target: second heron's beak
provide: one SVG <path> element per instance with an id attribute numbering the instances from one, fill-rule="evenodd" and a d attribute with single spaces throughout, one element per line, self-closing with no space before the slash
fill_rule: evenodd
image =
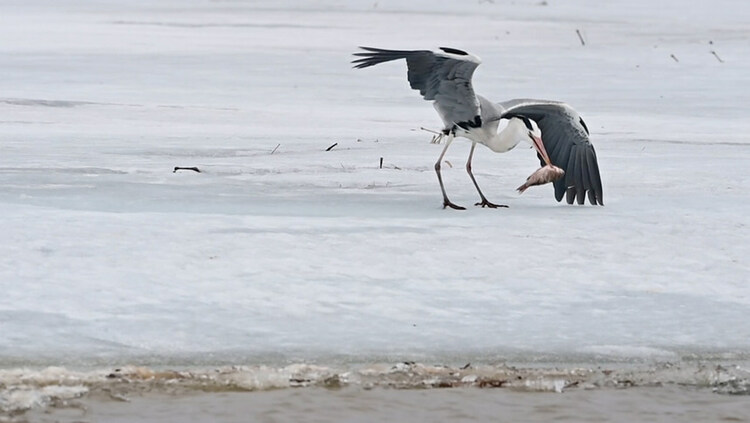
<path id="1" fill-rule="evenodd" d="M 541 138 L 536 136 L 530 132 L 528 134 L 531 140 L 534 147 L 547 165 L 552 165 Z"/>

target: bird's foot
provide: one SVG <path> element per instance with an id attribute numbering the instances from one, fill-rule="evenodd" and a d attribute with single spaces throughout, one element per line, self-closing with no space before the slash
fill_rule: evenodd
<path id="1" fill-rule="evenodd" d="M 500 204 L 496 204 L 489 202 L 486 198 L 482 198 L 482 201 L 480 202 L 475 203 L 475 206 L 481 206 L 482 208 L 486 207 L 493 208 L 509 208 L 509 206 L 507 205 Z"/>
<path id="2" fill-rule="evenodd" d="M 446 198 L 445 197 L 443 205 L 443 209 L 446 209 L 444 208 L 449 207 L 456 210 L 466 210 L 466 208 L 455 204 Z"/>
<path id="3" fill-rule="evenodd" d="M 441 133 L 438 134 L 432 137 L 431 144 L 440 144 L 445 135 Z"/>

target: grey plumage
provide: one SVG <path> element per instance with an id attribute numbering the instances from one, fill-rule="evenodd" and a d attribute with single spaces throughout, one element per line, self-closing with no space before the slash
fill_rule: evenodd
<path id="1" fill-rule="evenodd" d="M 564 178 L 554 182 L 556 200 L 560 202 L 565 195 L 568 204 L 573 204 L 574 199 L 578 204 L 583 204 L 587 195 L 591 205 L 603 205 L 603 191 L 595 149 L 589 139 L 588 129 L 579 114 L 565 103 L 542 100 L 518 99 L 498 104 L 505 110 L 501 118 L 524 117 L 535 121 L 541 131 L 544 145 L 553 164 L 562 168 L 566 173 Z M 540 156 L 541 166 L 545 164 Z"/>
<path id="2" fill-rule="evenodd" d="M 603 205 L 603 192 L 596 154 L 588 136 L 588 129 L 578 114 L 569 105 L 553 101 L 518 99 L 496 104 L 474 93 L 471 79 L 481 60 L 475 56 L 460 50 L 442 47 L 438 50 L 391 50 L 368 47 L 360 47 L 363 51 L 353 54 L 359 58 L 352 62 L 355 68 L 364 68 L 391 61 L 406 59 L 408 71 L 407 75 L 411 88 L 418 90 L 425 100 L 431 101 L 443 121 L 446 144 L 435 166 L 444 201 L 442 206 L 463 209 L 448 200 L 442 179 L 440 169 L 442 159 L 453 138 L 458 136 L 470 139 L 472 144 L 466 168 L 482 200 L 475 205 L 501 207 L 489 202 L 481 191 L 473 175 L 471 165 L 475 144 L 480 143 L 497 152 L 509 151 L 522 139 L 527 139 L 526 127 L 529 135 L 535 140 L 540 130 L 542 148 L 537 151 L 546 150 L 552 164 L 565 170 L 565 177 L 554 182 L 555 198 L 560 202 L 564 196 L 568 204 L 583 204 L 587 195 L 590 203 Z M 504 118 L 510 119 L 509 124 L 498 134 L 498 122 Z M 534 121 L 539 129 L 533 129 L 529 121 Z M 519 135 L 519 125 L 523 130 L 523 134 Z"/>
<path id="3" fill-rule="evenodd" d="M 468 126 L 474 126 L 476 119 L 480 114 L 480 105 L 472 86 L 471 80 L 474 71 L 481 62 L 477 58 L 459 50 L 447 48 L 441 48 L 443 55 L 427 50 L 417 50 L 411 51 L 382 49 L 367 47 L 360 47 L 364 52 L 354 53 L 360 58 L 352 62 L 355 68 L 364 68 L 390 61 L 401 59 L 406 59 L 408 70 L 407 77 L 412 89 L 418 90 L 425 100 L 435 101 L 435 106 L 447 128 L 457 124 L 463 127 Z"/>

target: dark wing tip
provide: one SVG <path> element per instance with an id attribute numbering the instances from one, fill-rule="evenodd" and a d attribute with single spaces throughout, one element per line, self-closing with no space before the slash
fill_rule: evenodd
<path id="1" fill-rule="evenodd" d="M 457 49 L 448 47 L 439 47 L 440 49 L 441 50 L 447 53 L 465 56 L 468 56 L 468 53 L 462 50 Z"/>
<path id="2" fill-rule="evenodd" d="M 372 60 L 378 50 L 378 49 L 370 47 L 363 46 L 359 46 L 359 49 L 364 50 L 364 52 L 362 51 L 356 52 L 351 55 L 361 58 L 353 60 L 350 62 L 354 65 L 353 68 L 359 69 L 371 66 L 375 64 Z"/>
<path id="3" fill-rule="evenodd" d="M 585 204 L 587 197 L 590 204 L 603 206 L 603 193 L 602 184 L 595 152 L 593 146 L 589 143 L 584 145 L 577 145 L 572 147 L 570 153 L 567 164 L 564 168 L 566 175 L 564 179 L 564 183 L 560 182 L 555 184 L 555 198 L 559 202 L 565 197 L 567 204 L 571 205 L 575 203 L 579 205 Z"/>
<path id="4" fill-rule="evenodd" d="M 567 204 L 572 205 L 575 199 L 576 195 L 576 191 L 574 187 L 569 187 L 566 192 L 566 200 Z"/>
<path id="5" fill-rule="evenodd" d="M 368 67 L 390 61 L 401 59 L 407 59 L 420 51 L 414 51 L 392 50 L 361 46 L 359 48 L 364 51 L 353 53 L 353 56 L 360 58 L 352 61 L 353 67 L 359 69 Z"/>
<path id="6" fill-rule="evenodd" d="M 595 149 L 590 143 L 587 152 L 585 162 L 587 166 L 588 174 L 591 188 L 595 195 L 596 201 L 599 205 L 603 206 L 603 189 Z M 592 204 L 596 204 L 593 201 Z"/>
<path id="7" fill-rule="evenodd" d="M 554 183 L 554 191 L 556 201 L 558 202 L 562 201 L 566 191 L 565 183 L 564 182 L 564 178 L 560 180 L 559 180 Z"/>
<path id="8" fill-rule="evenodd" d="M 358 59 L 352 60 L 353 68 L 360 69 L 376 65 L 383 62 L 383 58 L 385 50 L 370 47 L 360 46 L 358 47 L 365 51 L 362 51 L 353 53 L 353 56 L 358 57 Z"/>
<path id="9" fill-rule="evenodd" d="M 371 52 L 375 52 L 386 51 L 383 49 L 365 46 L 358 46 L 359 49 Z"/>

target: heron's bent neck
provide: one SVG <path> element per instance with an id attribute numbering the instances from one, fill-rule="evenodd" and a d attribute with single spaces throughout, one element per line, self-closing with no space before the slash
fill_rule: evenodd
<path id="1" fill-rule="evenodd" d="M 499 133 L 495 132 L 484 144 L 493 151 L 499 153 L 508 151 L 512 149 L 522 140 L 527 138 L 528 130 L 520 119 L 513 118 L 508 121 L 507 126 L 501 131 Z"/>

